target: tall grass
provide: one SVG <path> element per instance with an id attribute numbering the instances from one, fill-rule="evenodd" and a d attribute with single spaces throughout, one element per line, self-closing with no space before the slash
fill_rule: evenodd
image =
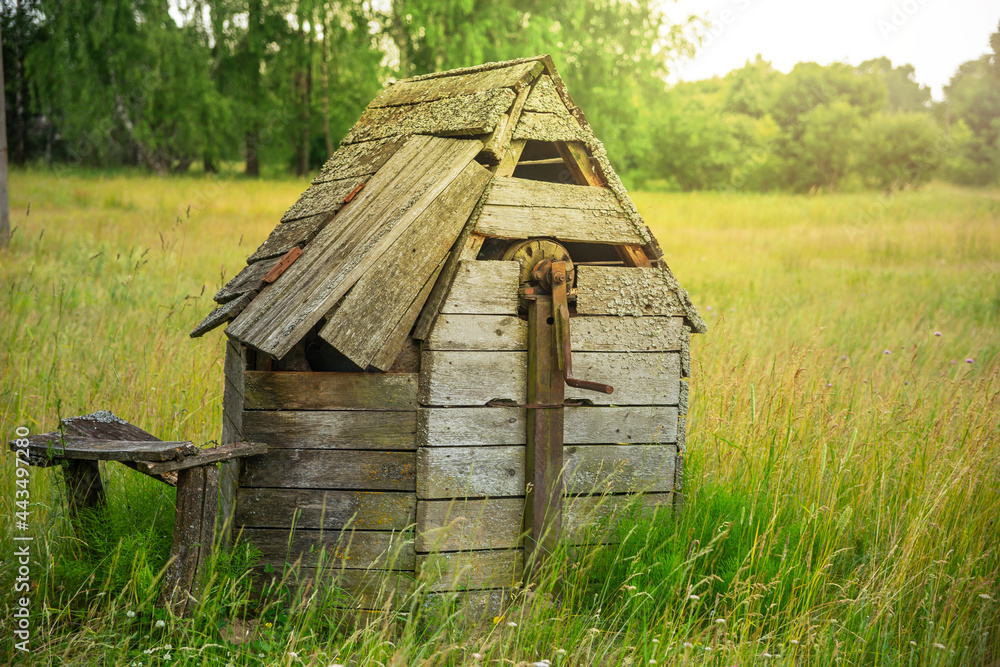
<path id="1" fill-rule="evenodd" d="M 562 547 L 547 578 L 537 590 L 521 590 L 503 617 L 471 624 L 461 607 L 419 595 L 398 610 L 368 615 L 362 622 L 337 610 L 337 590 L 302 588 L 290 576 L 264 594 L 254 592 L 244 572 L 253 554 L 242 549 L 216 563 L 209 593 L 189 619 L 176 619 L 155 604 L 172 515 L 170 490 L 120 467 L 107 467 L 111 513 L 79 539 L 65 516 L 58 469 L 32 469 L 33 599 L 33 664 L 532 664 L 726 664 L 983 665 L 1000 658 L 1000 531 L 995 520 L 1000 501 L 1000 193 L 934 185 L 916 193 L 819 196 L 636 193 L 636 203 L 666 250 L 667 260 L 710 324 L 709 334 L 695 337 L 685 511 L 676 519 L 635 517 L 620 524 L 615 543 L 594 551 Z M 14 239 L 1 261 L 0 422 L 6 441 L 20 425 L 36 433 L 54 428 L 60 418 L 105 408 L 163 438 L 211 441 L 220 433 L 222 380 L 220 336 L 191 340 L 186 334 L 211 307 L 211 295 L 241 264 L 304 186 L 290 183 L 15 172 L 12 177 Z M 15 600 L 12 525 L 0 532 L 0 580 L 9 614 Z M 0 509 L 13 516 L 13 474 L 0 477 Z M 0 637 L 0 654 L 18 662 L 7 626 Z"/>

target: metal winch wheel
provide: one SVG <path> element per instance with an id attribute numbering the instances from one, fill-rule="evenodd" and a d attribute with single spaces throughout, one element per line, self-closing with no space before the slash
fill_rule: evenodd
<path id="1" fill-rule="evenodd" d="M 508 261 L 518 261 L 521 267 L 520 274 L 520 284 L 523 286 L 533 280 L 532 272 L 539 263 L 545 260 L 556 262 L 561 261 L 566 263 L 566 275 L 568 285 L 573 286 L 575 278 L 575 272 L 573 263 L 567 250 L 560 244 L 554 240 L 543 238 L 537 238 L 513 243 L 503 252 L 502 259 Z"/>

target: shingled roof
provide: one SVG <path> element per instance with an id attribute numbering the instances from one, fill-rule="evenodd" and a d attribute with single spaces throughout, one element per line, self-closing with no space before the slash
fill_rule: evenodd
<path id="1" fill-rule="evenodd" d="M 579 225 L 557 214 L 538 216 L 538 236 L 550 235 L 565 241 L 598 242 L 642 246 L 654 265 L 652 293 L 677 306 L 694 332 L 703 332 L 706 326 L 664 262 L 657 243 L 615 173 L 581 110 L 575 106 L 548 55 L 418 76 L 391 84 L 372 102 L 309 187 L 287 211 L 272 233 L 248 259 L 246 267 L 214 296 L 219 306 L 190 334 L 197 337 L 228 321 L 227 336 L 279 360 L 323 319 L 319 335 L 362 368 L 389 369 L 437 282 L 451 281 L 455 260 L 452 245 L 472 229 L 487 236 L 517 238 L 493 212 L 502 206 L 545 206 L 546 200 L 572 197 L 577 208 L 591 211 L 600 224 Z M 521 140 L 559 142 L 564 150 L 586 150 L 585 160 L 599 176 L 600 189 L 542 182 L 514 190 L 507 186 L 516 179 L 493 178 L 507 160 L 518 161 L 510 147 Z M 532 201 L 520 201 L 530 192 Z"/>

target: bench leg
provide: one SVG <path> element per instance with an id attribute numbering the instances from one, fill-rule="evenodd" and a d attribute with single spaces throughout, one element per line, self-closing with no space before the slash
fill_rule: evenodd
<path id="1" fill-rule="evenodd" d="M 166 606 L 171 606 L 178 615 L 184 615 L 189 601 L 199 596 L 205 570 L 211 558 L 214 544 L 219 490 L 219 469 L 213 464 L 178 471 L 176 511 L 171 560 L 165 575 L 160 602 Z"/>
<path id="2" fill-rule="evenodd" d="M 73 519 L 78 519 L 82 510 L 93 509 L 104 505 L 105 497 L 98 461 L 94 460 L 87 460 L 71 459 L 66 462 L 63 472 L 67 490 L 68 503 L 70 514 Z"/>

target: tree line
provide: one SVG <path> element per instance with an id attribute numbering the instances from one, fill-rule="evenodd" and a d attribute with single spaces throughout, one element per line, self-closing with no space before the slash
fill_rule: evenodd
<path id="1" fill-rule="evenodd" d="M 994 184 L 1000 176 L 1000 32 L 992 37 L 992 52 L 962 66 L 946 89 L 947 100 L 932 104 L 928 91 L 914 82 L 913 69 L 878 58 L 858 66 L 801 64 L 785 75 L 759 59 L 721 78 L 667 86 L 664 82 L 671 65 L 697 51 L 698 22 L 672 20 L 655 0 L 395 0 L 352 2 L 297 0 L 1 0 L 8 147 L 14 165 L 71 163 L 87 167 L 141 166 L 158 173 L 238 169 L 250 176 L 290 172 L 302 177 L 322 164 L 368 103 L 389 80 L 485 62 L 549 53 L 617 166 L 631 182 L 671 189 L 834 189 L 851 186 L 903 187 L 940 175 L 963 183 Z"/>

